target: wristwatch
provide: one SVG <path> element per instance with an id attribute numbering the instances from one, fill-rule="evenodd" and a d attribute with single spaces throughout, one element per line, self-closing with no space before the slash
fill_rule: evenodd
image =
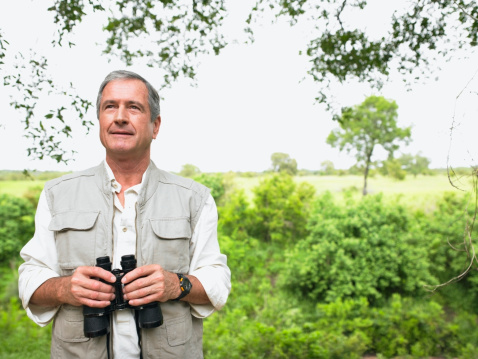
<path id="1" fill-rule="evenodd" d="M 178 273 L 176 273 L 179 279 L 180 288 L 181 290 L 181 294 L 175 299 L 173 299 L 173 301 L 177 301 L 189 294 L 191 290 L 192 286 L 192 285 L 188 278 L 182 274 Z"/>

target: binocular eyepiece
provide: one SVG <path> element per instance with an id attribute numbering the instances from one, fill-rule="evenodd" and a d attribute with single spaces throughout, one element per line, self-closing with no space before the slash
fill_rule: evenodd
<path id="1" fill-rule="evenodd" d="M 84 327 L 84 333 L 86 337 L 92 338 L 104 335 L 110 332 L 110 314 L 116 310 L 131 309 L 135 309 L 135 317 L 137 324 L 140 328 L 156 328 L 163 324 L 163 319 L 160 307 L 158 302 L 154 302 L 140 306 L 131 306 L 123 297 L 123 286 L 121 282 L 124 275 L 136 268 L 136 260 L 134 255 L 126 255 L 121 257 L 121 269 L 112 269 L 112 265 L 109 256 L 96 258 L 96 266 L 104 269 L 112 273 L 116 279 L 115 283 L 109 283 L 102 280 L 100 281 L 114 286 L 115 290 L 115 298 L 110 305 L 104 308 L 94 308 L 83 305 Z"/>

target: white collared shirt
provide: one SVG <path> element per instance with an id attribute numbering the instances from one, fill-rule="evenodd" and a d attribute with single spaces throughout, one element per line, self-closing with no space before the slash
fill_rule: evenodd
<path id="1" fill-rule="evenodd" d="M 227 257 L 220 253 L 217 237 L 217 209 L 213 198 L 209 195 L 196 226 L 190 242 L 190 270 L 188 274 L 195 276 L 202 284 L 212 304 L 190 304 L 192 315 L 198 318 L 204 318 L 223 307 L 230 292 L 230 271 L 227 265 Z M 59 308 L 44 308 L 29 303 L 31 296 L 42 283 L 53 277 L 58 277 L 60 272 L 58 264 L 54 235 L 53 231 L 48 230 L 48 226 L 51 220 L 51 216 L 44 193 L 42 191 L 35 217 L 35 233 L 33 237 L 24 247 L 20 253 L 25 262 L 19 267 L 19 294 L 28 315 L 32 320 L 41 326 L 45 326 L 52 320 Z M 121 256 L 129 254 L 135 254 L 136 247 L 135 212 L 135 205 L 142 186 L 141 183 L 127 189 L 124 193 L 125 197 L 124 208 L 121 204 L 117 196 L 114 196 L 114 230 L 113 268 L 121 268 L 120 263 Z M 113 322 L 113 349 L 115 358 L 139 358 L 139 350 L 135 322 L 130 310 L 114 311 Z M 112 191 L 117 193 L 121 190 L 121 186 L 114 177 L 113 173 L 105 161 L 105 165 L 111 181 Z"/>

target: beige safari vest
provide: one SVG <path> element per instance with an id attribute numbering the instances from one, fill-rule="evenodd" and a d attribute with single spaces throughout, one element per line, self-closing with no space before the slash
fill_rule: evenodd
<path id="1" fill-rule="evenodd" d="M 52 218 L 49 229 L 55 232 L 55 239 L 61 275 L 71 275 L 78 266 L 92 266 L 96 264 L 96 257 L 113 256 L 113 227 L 114 199 L 109 178 L 103 163 L 96 167 L 50 181 L 46 184 L 44 189 Z M 136 203 L 136 230 L 137 234 L 136 249 L 137 265 L 159 264 L 169 271 L 180 273 L 189 273 L 189 250 L 191 237 L 209 193 L 209 189 L 189 179 L 182 178 L 160 170 L 151 162 Z M 180 301 L 160 303 L 164 321 L 163 325 L 157 328 L 142 330 L 142 344 L 143 358 L 202 358 L 202 320 L 191 316 L 189 303 Z M 106 358 L 106 336 L 91 339 L 84 336 L 82 308 L 63 304 L 54 319 L 52 335 L 51 358 Z"/>

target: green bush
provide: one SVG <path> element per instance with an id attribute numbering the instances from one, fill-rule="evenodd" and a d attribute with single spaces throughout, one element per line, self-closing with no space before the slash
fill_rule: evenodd
<path id="1" fill-rule="evenodd" d="M 0 199 L 0 265 L 4 266 L 10 263 L 19 260 L 19 253 L 21 249 L 33 235 L 34 231 L 34 207 L 27 199 L 1 194 Z"/>
<path id="2" fill-rule="evenodd" d="M 471 258 L 465 250 L 464 242 L 472 238 L 472 242 L 477 246 L 476 232 L 470 234 L 469 229 L 473 224 L 471 219 L 474 214 L 475 204 L 467 195 L 462 195 L 450 191 L 437 200 L 435 208 L 419 217 L 421 231 L 426 237 L 425 241 L 430 265 L 430 271 L 437 279 L 433 282 L 428 282 L 429 288 L 449 281 L 465 272 L 471 262 Z M 437 289 L 436 293 L 443 303 L 452 307 L 456 310 L 466 310 L 478 314 L 478 308 L 476 304 L 478 300 L 478 276 L 476 272 L 477 262 L 470 272 L 459 280 Z M 471 253 L 473 248 L 468 248 Z"/>
<path id="3" fill-rule="evenodd" d="M 219 217 L 219 221 L 218 225 L 219 231 L 227 235 L 238 235 L 242 238 L 247 237 L 252 228 L 252 215 L 253 215 L 243 189 L 233 191 L 229 196 L 228 200 L 222 207 L 218 207 Z"/>
<path id="4" fill-rule="evenodd" d="M 225 180 L 224 175 L 220 173 L 212 174 L 201 173 L 201 174 L 194 176 L 194 180 L 206 186 L 211 190 L 211 194 L 218 205 L 223 202 L 222 201 L 226 191 L 226 184 Z"/>
<path id="5" fill-rule="evenodd" d="M 315 193 L 313 186 L 305 182 L 298 184 L 294 182 L 293 178 L 285 173 L 275 174 L 261 181 L 259 185 L 253 189 L 254 197 L 254 207 L 252 210 L 253 223 L 252 234 L 253 236 L 267 242 L 290 243 L 294 243 L 305 237 L 307 233 L 306 226 L 310 212 Z"/>
<path id="6" fill-rule="evenodd" d="M 9 304 L 0 311 L 0 357 L 7 359 L 27 358 L 30 359 L 45 359 L 50 358 L 51 325 L 45 328 L 38 327 L 31 319 L 27 317 L 26 313 L 20 306 L 16 299 L 12 299 Z"/>
<path id="7" fill-rule="evenodd" d="M 396 293 L 420 297 L 424 295 L 423 285 L 436 279 L 430 275 L 426 251 L 424 247 L 422 235 L 406 208 L 397 201 L 385 203 L 381 195 L 368 196 L 358 199 L 347 195 L 343 204 L 338 204 L 330 192 L 319 197 L 315 213 L 311 217 L 309 228 L 311 232 L 307 239 L 300 241 L 287 256 L 287 265 L 281 280 L 282 284 L 292 292 L 300 292 L 303 297 L 316 302 L 322 301 L 331 302 L 339 299 L 364 297 L 374 305 Z"/>

